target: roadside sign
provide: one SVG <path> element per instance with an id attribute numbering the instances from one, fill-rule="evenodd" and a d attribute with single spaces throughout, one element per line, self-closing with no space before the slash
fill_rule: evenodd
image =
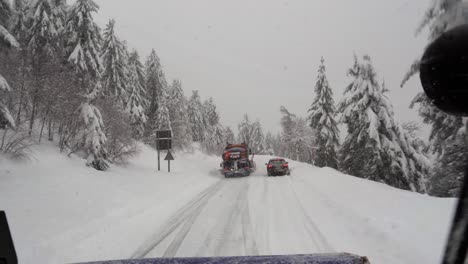
<path id="1" fill-rule="evenodd" d="M 167 160 L 168 162 L 168 172 L 170 172 L 170 162 L 171 160 L 175 160 L 173 156 L 169 150 L 164 160 Z"/>
<path id="2" fill-rule="evenodd" d="M 169 150 L 172 149 L 172 131 L 170 130 L 159 130 L 157 131 L 156 132 L 156 147 L 158 154 L 158 171 L 160 171 L 160 151 L 163 150 L 167 150 L 169 155 L 165 157 L 174 159 L 173 158 Z M 168 170 L 170 173 L 170 159 L 166 159 L 164 160 L 168 160 Z"/>
<path id="3" fill-rule="evenodd" d="M 157 150 L 168 150 L 172 149 L 172 140 L 170 139 L 158 139 L 157 142 Z"/>
<path id="4" fill-rule="evenodd" d="M 156 131 L 156 138 L 159 139 L 168 139 L 172 138 L 172 131 L 170 130 L 158 130 L 160 131 Z"/>
<path id="5" fill-rule="evenodd" d="M 175 160 L 173 156 L 169 150 L 164 160 L 169 160 L 167 161 Z"/>

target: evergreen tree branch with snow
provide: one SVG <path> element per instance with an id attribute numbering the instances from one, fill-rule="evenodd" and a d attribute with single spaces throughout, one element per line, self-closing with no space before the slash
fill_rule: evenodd
<path id="1" fill-rule="evenodd" d="M 420 192 L 426 192 L 426 179 L 428 163 L 425 157 L 414 149 L 406 133 L 399 124 L 395 121 L 392 106 L 386 94 L 387 90 L 378 83 L 377 76 L 369 56 L 365 55 L 361 63 L 356 57 L 350 76 L 354 79 L 347 87 L 338 108 L 341 117 L 340 121 L 346 124 L 348 134 L 341 148 L 340 163 L 340 169 L 344 172 L 351 175 L 385 183 L 398 188 Z"/>
<path id="2" fill-rule="evenodd" d="M 127 81 L 127 74 L 131 75 L 131 70 L 126 68 L 128 60 L 127 55 L 122 42 L 118 38 L 115 33 L 115 20 L 110 20 L 107 25 L 103 33 L 102 58 L 104 69 L 102 75 L 102 80 L 104 92 L 105 94 L 119 99 L 121 104 L 125 104 L 128 96 L 127 91 L 131 92 L 134 88 L 133 87 L 129 88 L 126 87 Z"/>
<path id="3" fill-rule="evenodd" d="M 339 131 L 335 117 L 335 108 L 332 91 L 327 79 L 323 56 L 319 67 L 317 79 L 315 87 L 315 98 L 309 110 L 308 109 L 309 114 L 308 118 L 310 127 L 316 132 L 316 147 L 314 164 L 320 167 L 330 167 L 338 170 Z"/>
<path id="4" fill-rule="evenodd" d="M 463 174 L 463 167 L 459 162 L 463 163 L 463 158 L 452 158 L 457 148 L 460 153 L 464 153 L 465 160 L 468 159 L 468 155 L 463 146 L 457 142 L 463 139 L 464 124 L 462 118 L 450 115 L 436 108 L 427 96 L 421 91 L 413 100 L 410 107 L 413 108 L 417 107 L 419 115 L 423 118 L 423 122 L 431 126 L 429 147 L 436 156 L 436 163 L 440 164 L 448 161 L 453 160 L 452 166 L 459 169 L 451 170 L 443 178 L 437 165 L 433 167 L 429 181 L 429 186 L 439 186 L 435 194 L 439 196 L 443 194 L 451 196 L 457 196 L 456 190 L 460 190 L 460 186 L 446 191 L 441 190 L 442 186 L 449 186 L 440 182 L 449 182 L 461 184 L 459 180 L 459 175 Z M 468 2 L 460 0 L 433 0 L 430 6 L 424 15 L 422 21 L 418 27 L 416 33 L 420 34 L 423 30 L 427 28 L 429 33 L 428 40 L 429 44 L 445 32 L 459 25 L 466 24 L 468 20 L 467 12 L 468 8 Z M 404 77 L 401 87 L 415 74 L 419 71 L 419 59 L 412 64 L 410 69 Z M 430 193 L 435 189 L 429 188 Z"/>
<path id="5" fill-rule="evenodd" d="M 19 44 L 13 36 L 11 35 L 7 29 L 9 20 L 12 16 L 12 10 L 8 2 L 4 0 L 0 0 L 0 49 L 4 49 L 19 48 Z M 0 72 L 0 130 L 8 127 L 15 128 L 15 122 L 7 106 L 7 102 L 3 99 L 7 97 L 4 95 L 12 90 L 6 79 L 5 79 Z"/>
<path id="6" fill-rule="evenodd" d="M 154 50 L 152 50 L 146 61 L 146 91 L 149 98 L 149 105 L 147 106 L 146 113 L 148 120 L 145 127 L 145 141 L 149 144 L 154 144 L 155 140 L 156 130 L 161 129 L 170 129 L 171 127 L 169 116 L 169 111 L 167 102 L 168 90 L 167 92 L 168 86 L 159 58 Z"/>
<path id="7" fill-rule="evenodd" d="M 70 10 L 66 26 L 66 30 L 68 37 L 67 48 L 68 46 L 68 62 L 74 66 L 75 70 L 79 77 L 77 81 L 81 86 L 81 92 L 84 94 L 82 103 L 78 110 L 85 129 L 83 136 L 88 158 L 87 164 L 98 170 L 105 170 L 108 168 L 106 147 L 107 143 L 107 139 L 104 132 L 104 124 L 101 113 L 95 105 L 99 95 L 102 94 L 101 77 L 101 73 L 103 68 L 100 55 L 101 41 L 100 29 L 93 20 L 92 13 L 98 12 L 98 5 L 92 0 L 77 0 Z"/>

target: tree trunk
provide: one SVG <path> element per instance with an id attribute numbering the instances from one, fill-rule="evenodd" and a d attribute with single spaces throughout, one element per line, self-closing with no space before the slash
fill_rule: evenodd
<path id="1" fill-rule="evenodd" d="M 30 137 L 32 134 L 32 129 L 33 131 L 35 117 L 36 111 L 36 104 L 37 104 L 36 100 L 36 96 L 34 96 L 32 105 L 33 105 L 31 113 L 30 123 L 29 128 L 29 133 L 28 133 Z"/>
<path id="2" fill-rule="evenodd" d="M 21 115 L 23 106 L 24 94 L 24 75 L 23 78 L 22 83 L 20 91 L 19 106 L 17 115 L 16 120 L 17 124 L 20 124 L 21 120 Z"/>
<path id="3" fill-rule="evenodd" d="M 52 118 L 49 118 L 48 129 L 48 140 L 52 142 L 54 140 L 52 128 L 53 126 L 52 127 L 53 121 L 52 123 Z"/>
<path id="4" fill-rule="evenodd" d="M 0 147 L 0 151 L 4 149 L 3 148 L 5 143 L 5 139 L 7 134 L 8 128 L 5 128 L 4 131 L 3 138 L 2 136 L 2 141 Z"/>
<path id="5" fill-rule="evenodd" d="M 19 106 L 17 115 L 16 120 L 17 124 L 20 124 L 21 120 L 21 115 L 23 106 L 23 102 L 25 94 L 24 89 L 25 91 L 25 81 L 26 77 L 25 70 L 25 56 L 23 53 L 21 60 L 22 63 L 21 68 L 21 84 L 20 93 Z"/>
<path id="6" fill-rule="evenodd" d="M 40 143 L 42 138 L 43 132 L 43 131 L 47 117 L 48 113 L 49 113 L 49 109 L 48 109 L 42 121 L 41 130 L 40 129 L 39 143 Z"/>

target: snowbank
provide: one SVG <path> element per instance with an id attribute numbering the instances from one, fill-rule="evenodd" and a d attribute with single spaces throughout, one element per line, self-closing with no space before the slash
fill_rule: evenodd
<path id="1" fill-rule="evenodd" d="M 162 161 L 161 172 L 157 171 L 156 152 L 145 146 L 141 146 L 142 152 L 124 168 L 114 166 L 107 172 L 100 172 L 84 166 L 85 161 L 76 157 L 69 158 L 59 153 L 56 147 L 47 145 L 36 148 L 33 160 L 27 163 L 17 163 L 0 159 L 0 210 L 5 210 L 11 226 L 20 263 L 65 263 L 104 259 L 128 258 L 149 232 L 190 199 L 218 179 L 196 168 L 211 166 L 220 163 L 218 159 L 195 152 L 191 154 L 174 154 L 176 159 L 171 164 L 171 174 L 167 173 L 167 163 Z"/>

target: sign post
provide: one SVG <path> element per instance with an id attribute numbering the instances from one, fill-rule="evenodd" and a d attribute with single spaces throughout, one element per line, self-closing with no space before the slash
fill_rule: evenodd
<path id="1" fill-rule="evenodd" d="M 167 159 L 168 163 L 168 172 L 170 172 L 170 161 L 173 160 L 174 160 L 174 158 L 170 151 L 168 149 L 168 152 L 165 158 L 166 161 Z"/>
<path id="2" fill-rule="evenodd" d="M 170 153 L 170 149 L 172 149 L 172 131 L 170 130 L 160 130 L 156 131 L 156 144 L 158 155 L 158 171 L 160 171 L 160 151 L 163 150 L 167 150 L 168 152 L 167 156 L 166 156 L 165 160 L 168 160 L 168 170 L 170 173 L 170 160 L 174 160 L 173 156 Z"/>

